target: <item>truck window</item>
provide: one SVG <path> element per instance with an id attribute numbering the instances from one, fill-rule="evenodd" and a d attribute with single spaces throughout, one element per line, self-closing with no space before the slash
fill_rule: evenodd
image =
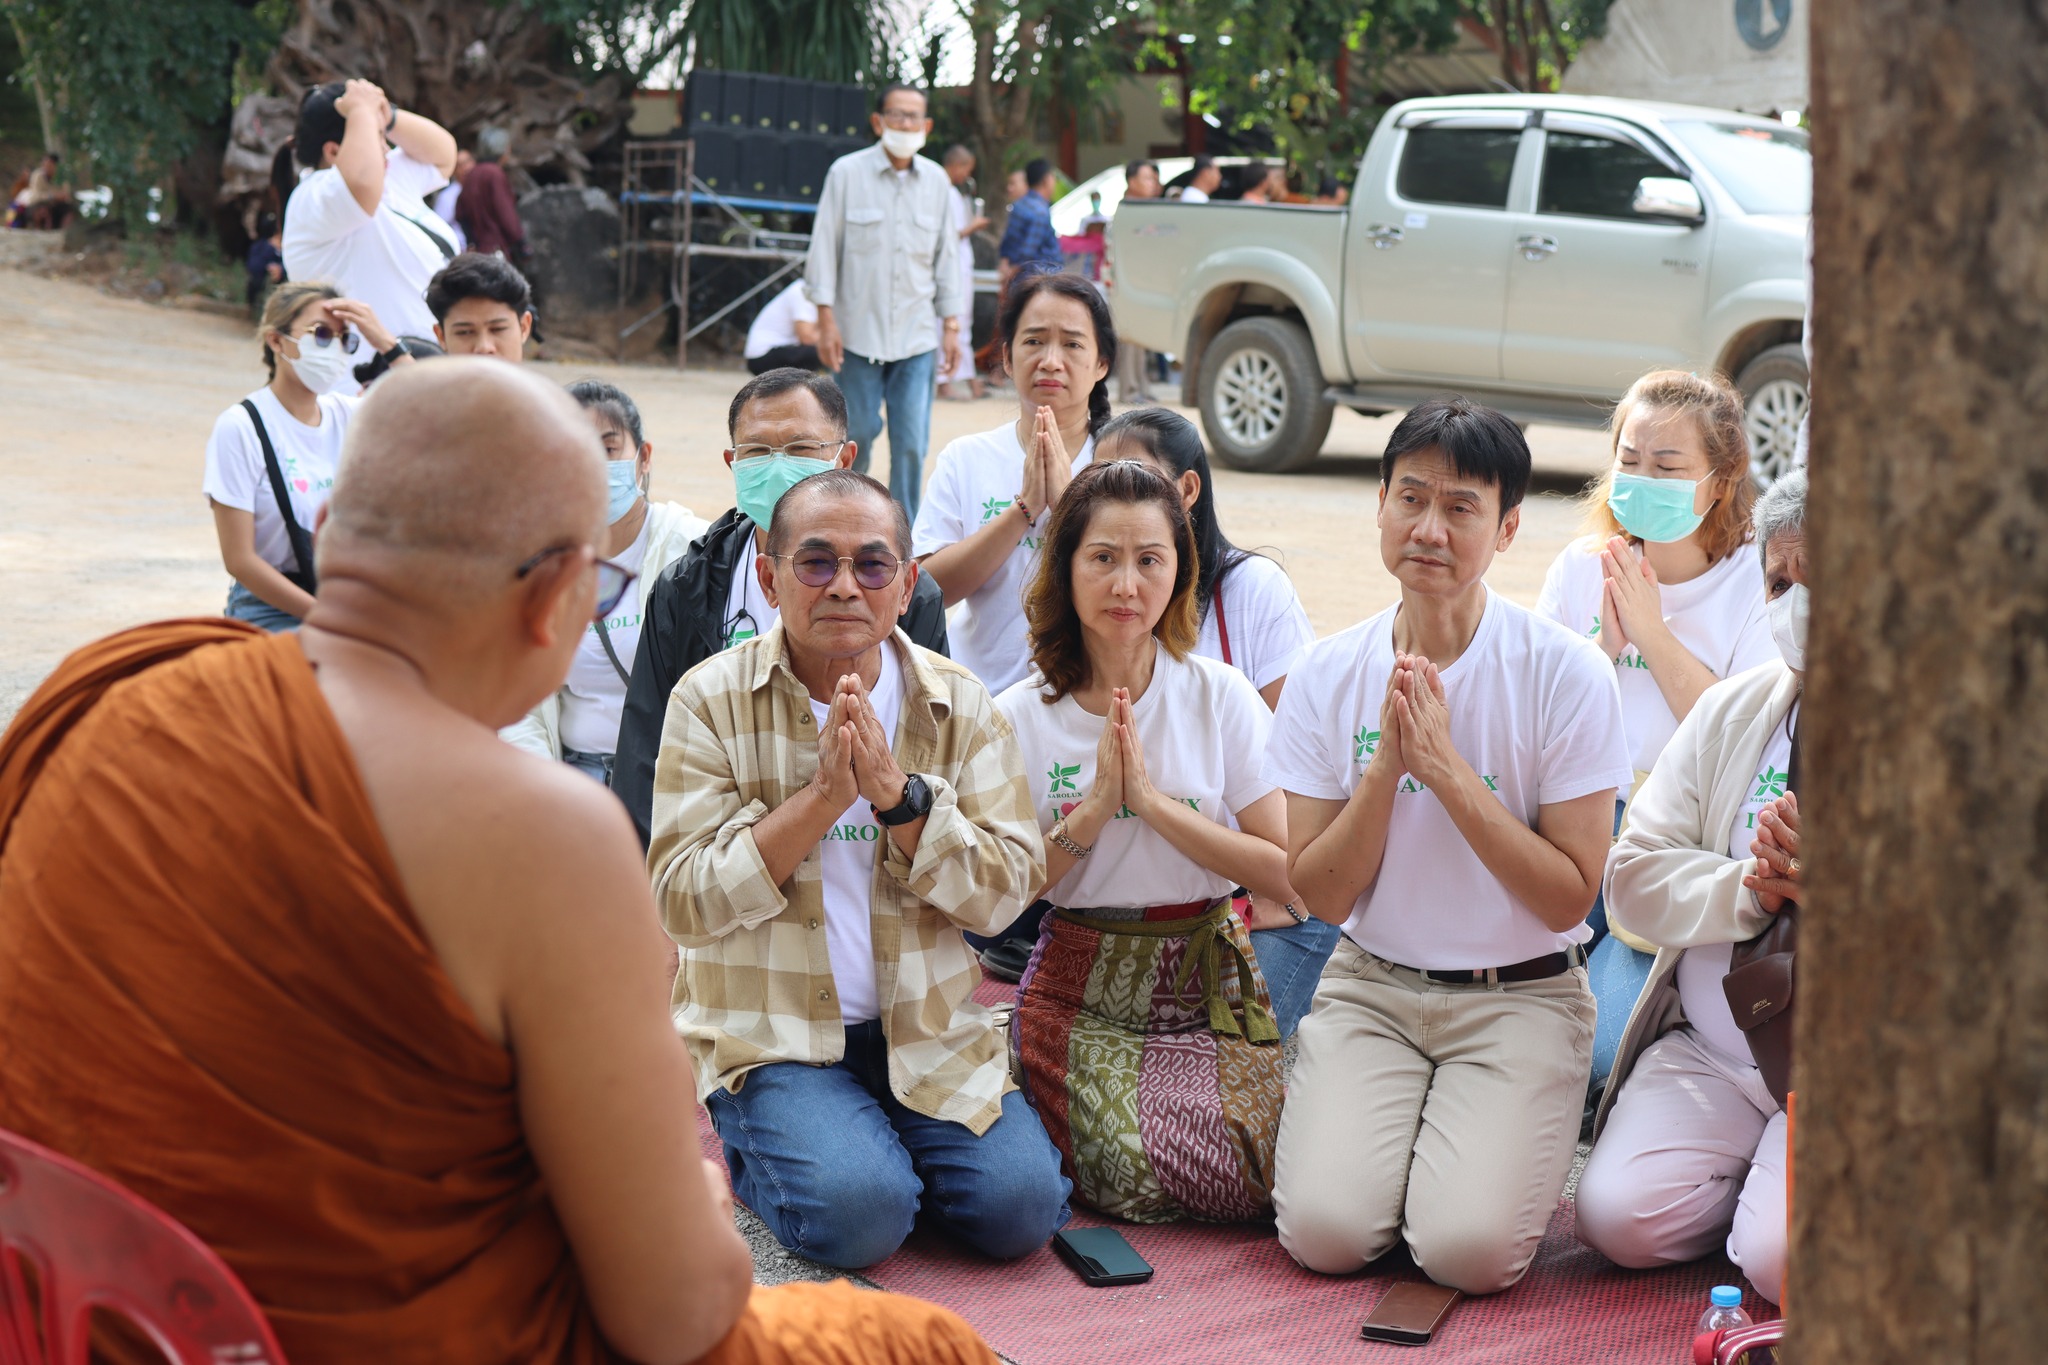
<path id="1" fill-rule="evenodd" d="M 1551 130 L 1546 133 L 1544 161 L 1538 200 L 1538 212 L 1641 221 L 1632 208 L 1637 183 L 1645 177 L 1668 177 L 1677 174 L 1666 164 L 1631 144 L 1589 134 Z"/>
<path id="2" fill-rule="evenodd" d="M 1421 126 L 1408 130 L 1396 182 L 1397 194 L 1409 201 L 1506 209 L 1510 179 L 1521 135 L 1519 129 Z"/>

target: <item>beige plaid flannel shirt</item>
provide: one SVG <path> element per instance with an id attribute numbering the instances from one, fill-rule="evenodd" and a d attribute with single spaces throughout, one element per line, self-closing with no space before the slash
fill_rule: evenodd
<path id="1" fill-rule="evenodd" d="M 654 782 L 649 868 L 666 928 L 682 950 L 672 1009 L 696 1068 L 700 1100 L 720 1088 L 737 1089 L 748 1069 L 773 1062 L 829 1065 L 844 1057 L 844 1032 L 828 954 L 819 851 L 811 850 L 786 885 L 772 883 L 751 833 L 754 824 L 813 779 L 817 765 L 816 728 L 807 691 L 790 668 L 780 624 L 767 633 L 705 660 L 681 679 L 670 696 Z M 1012 922 L 1044 879 L 1044 851 L 1013 730 L 974 675 L 943 657 L 913 645 L 899 628 L 891 639 L 904 664 L 904 690 L 893 753 L 904 772 L 925 775 L 934 801 L 913 860 L 886 837 L 878 843 L 871 926 L 881 1020 L 891 1051 L 891 1090 L 909 1109 L 983 1133 L 1000 1115 L 1001 1097 L 1011 1089 L 1005 1043 L 972 993 L 980 980 L 979 962 L 960 930 L 989 934 Z"/>

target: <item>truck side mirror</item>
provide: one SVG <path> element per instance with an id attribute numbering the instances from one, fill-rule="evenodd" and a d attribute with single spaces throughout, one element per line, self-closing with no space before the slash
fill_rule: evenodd
<path id="1" fill-rule="evenodd" d="M 1632 204 L 1636 216 L 1682 222 L 1695 226 L 1705 221 L 1704 205 L 1697 189 L 1689 180 L 1676 177 L 1646 177 L 1638 182 Z"/>

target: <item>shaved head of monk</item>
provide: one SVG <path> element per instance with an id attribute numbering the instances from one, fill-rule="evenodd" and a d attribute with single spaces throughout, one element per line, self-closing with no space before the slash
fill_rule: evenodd
<path id="1" fill-rule="evenodd" d="M 636 833 L 619 799 L 578 770 L 516 749 L 496 732 L 556 690 L 601 598 L 622 587 L 594 558 L 607 514 L 603 455 L 587 415 L 549 383 L 512 365 L 453 359 L 394 371 L 359 408 L 317 537 L 318 597 L 299 632 L 270 635 L 229 620 L 158 622 L 87 646 L 57 669 L 0 740 L 0 1127 L 53 1147 L 116 1179 L 214 1245 L 267 1313 L 293 1365 L 389 1360 L 609 1362 L 993 1361 L 971 1330 L 942 1309 L 837 1285 L 756 1290 L 723 1170 L 700 1159 L 696 1078 L 668 1014 L 673 972 Z"/>

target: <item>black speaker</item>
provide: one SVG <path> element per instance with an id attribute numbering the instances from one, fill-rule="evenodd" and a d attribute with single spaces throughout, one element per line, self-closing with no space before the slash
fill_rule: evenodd
<path id="1" fill-rule="evenodd" d="M 783 181 L 787 198 L 814 203 L 821 194 L 826 174 L 838 154 L 836 140 L 812 134 L 804 134 L 786 139 Z"/>
<path id="2" fill-rule="evenodd" d="M 835 129 L 841 137 L 860 138 L 870 135 L 869 108 L 866 93 L 860 86 L 838 86 L 837 111 Z"/>
<path id="3" fill-rule="evenodd" d="M 784 198 L 785 150 L 786 135 L 778 129 L 751 129 L 737 135 L 737 174 L 734 193 L 747 197 L 777 199 Z"/>
<path id="4" fill-rule="evenodd" d="M 705 186 L 721 194 L 737 194 L 737 141 L 740 135 L 725 127 L 696 124 L 693 128 L 694 156 L 694 174 Z"/>
<path id="5" fill-rule="evenodd" d="M 780 76 L 758 74 L 751 77 L 748 128 L 756 130 L 782 130 L 784 98 L 791 82 Z"/>
<path id="6" fill-rule="evenodd" d="M 804 98 L 804 121 L 802 131 L 819 136 L 832 136 L 837 132 L 839 87 L 826 82 L 807 82 L 803 84 Z"/>
<path id="7" fill-rule="evenodd" d="M 697 128 L 723 124 L 726 81 L 726 73 L 712 70 L 693 70 L 687 83 L 684 102 L 684 121 L 687 128 L 693 131 Z"/>
<path id="8" fill-rule="evenodd" d="M 725 126 L 735 131 L 752 127 L 752 106 L 754 83 L 758 78 L 750 73 L 738 72 L 725 72 L 721 105 Z"/>

